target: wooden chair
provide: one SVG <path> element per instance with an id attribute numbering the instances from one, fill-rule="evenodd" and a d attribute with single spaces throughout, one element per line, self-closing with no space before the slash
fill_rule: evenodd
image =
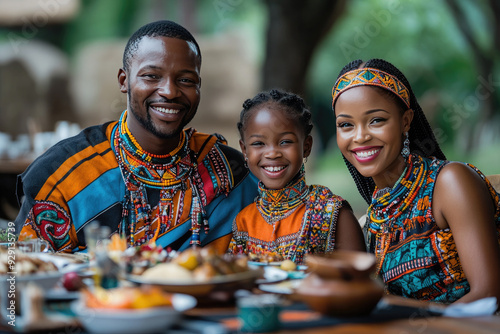
<path id="1" fill-rule="evenodd" d="M 487 177 L 490 182 L 497 192 L 500 192 L 500 174 L 491 174 L 493 175 L 488 175 Z"/>

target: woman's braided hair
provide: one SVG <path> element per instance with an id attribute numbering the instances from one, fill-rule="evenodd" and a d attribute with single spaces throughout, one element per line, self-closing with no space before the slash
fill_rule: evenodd
<path id="1" fill-rule="evenodd" d="M 257 106 L 264 104 L 276 104 L 282 106 L 284 111 L 289 115 L 296 119 L 298 123 L 302 128 L 306 137 L 310 134 L 313 127 L 311 117 L 311 113 L 304 101 L 299 95 L 281 90 L 277 89 L 271 89 L 273 90 L 258 93 L 256 96 L 251 99 L 247 99 L 243 104 L 243 108 L 240 114 L 240 121 L 236 124 L 241 138 L 243 141 L 243 131 L 245 130 L 247 121 L 251 114 L 250 111 Z"/>
<path id="2" fill-rule="evenodd" d="M 410 94 L 410 106 L 414 113 L 414 116 L 410 126 L 409 134 L 410 146 L 410 151 L 425 157 L 433 156 L 439 159 L 445 160 L 446 158 L 444 154 L 441 150 L 432 130 L 418 102 L 406 77 L 392 64 L 382 59 L 371 59 L 365 62 L 359 59 L 347 64 L 340 72 L 337 79 L 349 71 L 361 68 L 374 68 L 385 72 L 395 77 L 406 86 Z M 375 184 L 372 178 L 361 175 L 351 163 L 344 157 L 343 157 L 348 169 L 356 184 L 358 191 L 369 205 L 372 200 L 372 195 L 375 188 Z M 391 91 L 385 90 L 386 94 L 394 95 Z M 405 106 L 402 111 L 407 110 Z M 333 109 L 335 112 L 335 105 Z"/>

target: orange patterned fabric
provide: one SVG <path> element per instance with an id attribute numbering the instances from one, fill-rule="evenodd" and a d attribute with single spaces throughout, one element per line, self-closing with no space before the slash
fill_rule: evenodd
<path id="1" fill-rule="evenodd" d="M 85 129 L 77 136 L 61 141 L 32 163 L 19 178 L 17 191 L 23 202 L 20 212 L 15 222 L 19 239 L 40 238 L 47 240 L 55 251 L 66 252 L 78 252 L 86 249 L 84 229 L 87 224 L 97 219 L 101 225 L 109 226 L 112 233 L 123 233 L 129 237 L 132 225 L 136 243 L 144 243 L 155 237 L 157 245 L 179 250 L 188 248 L 193 232 L 191 216 L 193 183 L 187 182 L 183 188 L 174 194 L 173 220 L 166 223 L 159 221 L 158 209 L 161 189 L 145 188 L 150 209 L 150 219 L 131 215 L 124 215 L 124 211 L 132 212 L 127 201 L 127 188 L 111 145 L 114 131 L 117 131 L 118 122 L 114 122 Z M 252 201 L 257 194 L 256 180 L 242 166 L 244 161 L 241 153 L 223 144 L 217 136 L 186 130 L 189 149 L 196 154 L 197 174 L 194 182 L 207 223 L 198 231 L 201 245 L 213 245 L 220 251 L 227 250 L 231 233 L 231 223 L 238 212 Z"/>
<path id="2" fill-rule="evenodd" d="M 259 211 L 255 203 L 249 205 L 238 214 L 233 224 L 233 236 L 229 248 L 229 253 L 277 254 L 283 258 L 292 260 L 299 264 L 302 263 L 304 255 L 308 253 L 325 253 L 332 252 L 335 247 L 336 226 L 340 209 L 345 205 L 349 206 L 347 202 L 339 196 L 332 194 L 328 188 L 321 186 L 314 185 L 309 187 L 310 191 L 307 200 L 281 219 L 271 223 L 263 217 L 263 213 Z"/>

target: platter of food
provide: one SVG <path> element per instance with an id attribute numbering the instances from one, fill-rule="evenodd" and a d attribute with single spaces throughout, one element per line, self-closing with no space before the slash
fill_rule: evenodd
<path id="1" fill-rule="evenodd" d="M 217 276 L 204 280 L 197 280 L 193 278 L 187 278 L 181 279 L 164 277 L 164 278 L 159 277 L 153 278 L 137 275 L 129 275 L 126 277 L 128 281 L 139 284 L 146 285 L 152 285 L 161 287 L 163 290 L 174 293 L 183 293 L 195 296 L 205 296 L 215 291 L 235 291 L 238 289 L 250 288 L 255 284 L 257 279 L 262 276 L 262 270 L 249 269 L 247 271 L 224 275 Z"/>
<path id="2" fill-rule="evenodd" d="M 182 312 L 186 311 L 196 306 L 196 298 L 186 295 L 165 293 L 160 289 L 152 287 L 122 287 L 113 289 L 97 289 L 93 291 L 83 290 L 82 297 L 71 305 L 72 310 L 85 329 L 91 333 L 105 333 L 109 334 L 118 333 L 122 334 L 133 333 L 152 333 L 163 332 L 180 320 Z"/>
<path id="3" fill-rule="evenodd" d="M 5 250 L 0 250 L 0 280 L 5 287 L 11 283 L 10 278 L 14 275 L 15 284 L 25 284 L 29 282 L 32 282 L 44 289 L 51 289 L 63 275 L 58 269 L 58 268 L 53 262 L 39 258 L 35 255 L 31 253 L 16 252 L 14 255 Z"/>
<path id="4" fill-rule="evenodd" d="M 212 294 L 218 292 L 226 292 L 231 299 L 233 293 L 239 289 L 250 289 L 256 286 L 256 280 L 264 274 L 263 268 L 252 268 L 248 266 L 246 257 L 236 256 L 230 256 L 226 254 L 217 254 L 212 248 L 191 248 L 177 253 L 174 257 L 170 257 L 167 262 L 156 263 L 143 271 L 136 271 L 137 266 L 132 266 L 133 270 L 124 277 L 129 281 L 141 285 L 148 285 L 159 286 L 165 291 L 173 293 L 183 293 L 202 298 L 208 297 Z"/>

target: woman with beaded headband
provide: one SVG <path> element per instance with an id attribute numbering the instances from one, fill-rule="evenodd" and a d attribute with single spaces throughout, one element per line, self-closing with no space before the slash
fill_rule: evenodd
<path id="1" fill-rule="evenodd" d="M 364 231 L 368 250 L 377 256 L 378 267 L 377 272 L 384 281 L 388 293 L 411 298 L 447 303 L 457 302 L 467 302 L 490 296 L 500 298 L 500 202 L 499 195 L 480 171 L 470 164 L 447 161 L 438 144 L 405 76 L 391 64 L 381 59 L 372 59 L 365 62 L 357 60 L 346 65 L 340 73 L 332 91 L 332 106 L 336 117 L 337 143 L 360 193 L 369 205 Z"/>
<path id="2" fill-rule="evenodd" d="M 307 185 L 305 181 L 304 161 L 310 154 L 313 140 L 310 134 L 312 128 L 311 113 L 299 95 L 277 90 L 257 94 L 254 98 L 245 101 L 238 125 L 241 138 L 240 145 L 249 169 L 259 180 L 259 196 L 238 214 L 233 223 L 233 235 L 228 252 L 249 254 L 251 259 L 260 260 L 291 260 L 298 264 L 302 263 L 305 255 L 309 253 L 328 253 L 336 249 L 346 249 L 366 251 L 363 240 L 362 231 L 348 203 L 339 196 L 335 195 L 326 187 L 318 185 Z"/>

